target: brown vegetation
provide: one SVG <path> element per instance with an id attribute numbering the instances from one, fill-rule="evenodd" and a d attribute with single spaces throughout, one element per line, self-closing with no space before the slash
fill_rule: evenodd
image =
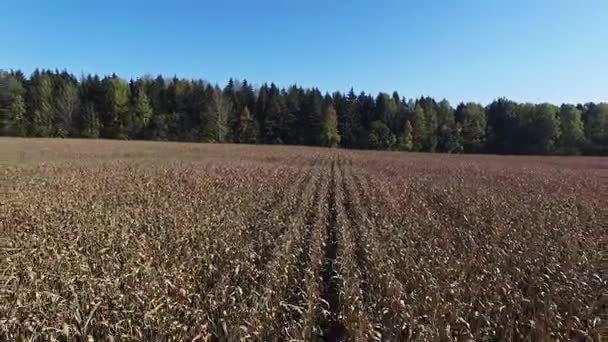
<path id="1" fill-rule="evenodd" d="M 348 151 L 313 148 L 105 141 L 0 139 L 0 339 L 32 338 L 51 339 L 102 337 L 117 340 L 167 339 L 212 340 L 442 340 L 567 340 L 577 336 L 594 336 L 600 324 L 597 302 L 607 288 L 599 268 L 600 240 L 606 237 L 606 199 L 601 190 L 607 179 L 608 159 L 596 158 L 460 156 Z"/>

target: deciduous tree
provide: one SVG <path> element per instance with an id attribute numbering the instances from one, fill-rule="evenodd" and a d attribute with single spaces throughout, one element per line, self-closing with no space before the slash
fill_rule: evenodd
<path id="1" fill-rule="evenodd" d="M 256 143 L 257 131 L 255 120 L 251 116 L 248 107 L 244 106 L 240 113 L 238 122 L 236 140 L 237 143 L 252 144 Z"/>
<path id="2" fill-rule="evenodd" d="M 325 110 L 322 130 L 321 137 L 321 145 L 329 147 L 337 147 L 340 142 L 340 137 L 337 126 L 337 115 L 335 110 L 333 106 L 329 105 Z"/>
<path id="3" fill-rule="evenodd" d="M 573 105 L 564 104 L 560 107 L 559 114 L 559 118 L 561 131 L 561 135 L 559 141 L 559 148 L 561 153 L 570 154 L 579 154 L 584 143 L 585 138 L 584 131 L 584 125 L 582 119 L 581 111 Z"/>
<path id="4" fill-rule="evenodd" d="M 48 137 L 52 132 L 52 123 L 54 115 L 53 110 L 53 89 L 52 82 L 49 76 L 45 74 L 43 74 L 33 78 L 31 90 L 32 114 L 30 118 L 29 127 L 29 131 L 32 136 L 41 137 Z"/>
<path id="5" fill-rule="evenodd" d="M 460 124 L 462 141 L 464 152 L 470 152 L 475 153 L 482 152 L 485 145 L 486 123 L 486 118 L 484 108 L 478 104 L 470 102 L 466 104 L 462 103 L 457 107 L 455 115 L 456 121 Z"/>
<path id="6" fill-rule="evenodd" d="M 372 122 L 370 131 L 368 135 L 368 147 L 372 149 L 388 149 L 392 148 L 396 141 L 394 134 L 390 130 L 387 125 L 380 121 Z"/>
<path id="7" fill-rule="evenodd" d="M 397 147 L 399 150 L 406 151 L 412 151 L 414 146 L 413 139 L 413 128 L 409 120 L 407 120 L 405 126 L 403 133 L 403 135 L 398 138 Z"/>

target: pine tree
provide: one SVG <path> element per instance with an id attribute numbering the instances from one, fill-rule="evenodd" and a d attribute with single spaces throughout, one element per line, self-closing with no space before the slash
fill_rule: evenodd
<path id="1" fill-rule="evenodd" d="M 223 90 L 224 101 L 227 101 L 229 104 L 229 110 L 227 114 L 227 127 L 226 142 L 237 142 L 238 138 L 237 133 L 239 122 L 239 117 L 241 113 L 243 105 L 240 103 L 237 94 L 237 90 L 239 86 L 239 82 L 234 80 L 230 78 L 227 85 Z"/>
<path id="2" fill-rule="evenodd" d="M 303 90 L 295 86 L 291 86 L 284 95 L 285 101 L 285 125 L 284 142 L 287 144 L 300 144 L 302 131 L 301 127 L 299 124 L 298 120 L 302 115 L 302 104 Z"/>
<path id="3" fill-rule="evenodd" d="M 257 90 L 257 95 L 255 99 L 255 104 L 253 107 L 249 107 L 252 115 L 256 122 L 258 130 L 257 142 L 264 142 L 265 120 L 266 111 L 268 106 L 269 92 L 269 86 L 265 83 Z"/>
<path id="4" fill-rule="evenodd" d="M 192 101 L 194 90 L 194 86 L 191 81 L 174 78 L 169 86 L 167 94 L 170 105 L 168 109 L 171 114 L 167 116 L 168 130 L 169 140 L 196 140 L 196 130 L 191 130 L 191 127 L 198 124 L 198 112 L 195 108 Z"/>
<path id="5" fill-rule="evenodd" d="M 268 94 L 268 101 L 265 109 L 263 128 L 264 126 L 263 139 L 264 142 L 270 144 L 283 144 L 287 129 L 285 117 L 286 119 L 284 100 L 278 88 L 273 84 L 271 84 Z"/>
<path id="6" fill-rule="evenodd" d="M 343 119 L 338 123 L 342 122 L 344 130 L 341 134 L 341 145 L 347 147 L 364 147 L 365 143 L 364 129 L 363 125 L 359 99 L 357 96 L 352 88 L 347 96 L 346 112 L 343 117 Z"/>
<path id="7" fill-rule="evenodd" d="M 320 91 L 317 89 L 307 90 L 304 96 L 302 107 L 301 115 L 298 121 L 302 129 L 302 143 L 306 145 L 319 145 L 320 143 L 319 139 L 321 135 L 323 120 L 323 98 Z"/>
<path id="8" fill-rule="evenodd" d="M 236 92 L 237 101 L 241 107 L 241 109 L 246 106 L 251 114 L 253 118 L 254 116 L 253 110 L 256 108 L 256 97 L 252 86 L 245 79 L 241 85 Z"/>
<path id="9" fill-rule="evenodd" d="M 337 115 L 335 110 L 333 106 L 329 105 L 325 110 L 322 131 L 320 139 L 322 146 L 331 147 L 337 147 L 340 142 L 340 136 L 338 132 L 337 121 Z"/>
<path id="10" fill-rule="evenodd" d="M 446 99 L 438 102 L 428 96 L 407 101 L 396 93 L 380 93 L 376 96 L 362 92 L 357 96 L 352 89 L 346 94 L 338 92 L 323 96 L 317 88 L 307 89 L 294 85 L 286 89 L 265 85 L 256 90 L 245 81 L 230 80 L 224 89 L 208 85 L 207 81 L 144 77 L 128 83 L 113 75 L 101 79 L 96 75 L 83 76 L 80 80 L 64 71 L 35 70 L 28 80 L 20 71 L 0 72 L 0 135 L 107 137 L 123 139 L 133 137 L 162 140 L 290 144 L 298 144 L 421 151 L 547 154 L 606 154 L 608 143 L 608 103 L 553 106 L 549 104 L 518 103 L 501 98 L 484 107 L 475 103 L 461 104 L 454 110 Z"/>

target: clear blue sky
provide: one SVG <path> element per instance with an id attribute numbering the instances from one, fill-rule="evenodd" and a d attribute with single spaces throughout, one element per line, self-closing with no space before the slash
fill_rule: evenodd
<path id="1" fill-rule="evenodd" d="M 43 0 L 3 0 L 0 4 L 0 69 L 18 68 L 29 74 L 35 67 L 67 69 L 74 73 L 116 73 L 126 78 L 147 74 L 206 79 L 214 83 L 225 84 L 229 77 L 244 78 L 255 84 L 273 81 L 281 86 L 297 83 L 306 87 L 316 86 L 325 91 L 356 89 L 374 92 L 395 90 L 408 98 L 424 95 L 447 99 L 454 103 L 471 100 L 486 103 L 501 95 L 520 101 L 577 102 L 608 101 L 608 0 L 523 0 L 367 1 L 307 0 L 243 1 Z"/>

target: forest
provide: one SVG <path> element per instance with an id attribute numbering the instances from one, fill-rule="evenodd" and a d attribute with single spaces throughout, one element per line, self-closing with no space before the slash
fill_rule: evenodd
<path id="1" fill-rule="evenodd" d="M 246 81 L 230 79 L 224 87 L 202 80 L 198 80 L 146 76 L 128 81 L 114 74 L 109 76 L 85 75 L 78 77 L 64 70 L 36 70 L 28 77 L 20 70 L 0 71 L 0 135 L 31 137 L 66 137 L 226 143 L 305 145 L 366 149 L 427 152 L 511 154 L 608 155 L 608 103 L 561 104 L 539 103 L 520 103 L 504 98 L 498 98 L 486 106 L 479 103 L 459 103 L 454 107 L 446 100 L 437 101 L 431 97 L 407 98 L 396 92 L 374 94 L 349 92 L 324 93 L 317 88 L 305 88 L 297 85 L 281 88 L 273 83 L 256 86 Z"/>

